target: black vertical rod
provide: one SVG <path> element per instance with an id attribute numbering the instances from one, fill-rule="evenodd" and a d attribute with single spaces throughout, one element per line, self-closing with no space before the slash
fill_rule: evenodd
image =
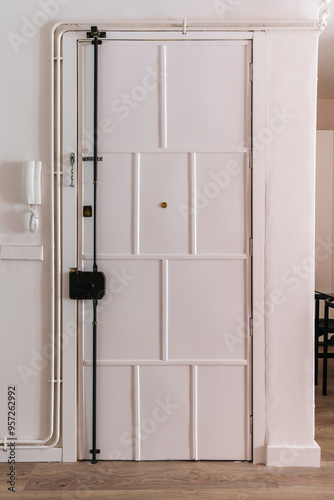
<path id="1" fill-rule="evenodd" d="M 98 167 L 97 162 L 98 164 L 98 45 L 102 42 L 95 36 L 93 42 L 94 46 L 94 149 L 93 153 L 94 159 L 94 179 L 93 183 L 94 189 L 94 197 L 93 204 L 94 208 L 93 213 L 94 219 L 93 223 L 94 227 L 94 234 L 93 238 L 94 242 L 93 255 L 93 271 L 98 271 L 97 260 L 97 190 L 98 176 L 97 171 Z"/>
<path id="2" fill-rule="evenodd" d="M 97 461 L 96 456 L 97 452 L 96 443 L 96 399 L 97 393 L 96 389 L 97 383 L 96 371 L 97 349 L 97 300 L 94 300 L 93 303 L 93 388 L 92 393 L 93 391 L 92 398 L 92 448 L 91 452 L 92 454 L 92 458 L 91 463 L 96 465 Z"/>
<path id="3" fill-rule="evenodd" d="M 98 177 L 97 173 L 98 165 L 97 166 L 98 158 L 98 46 L 101 42 L 96 35 L 91 43 L 94 45 L 94 149 L 93 153 L 94 159 L 93 188 L 94 188 L 93 207 L 93 271 L 98 272 L 97 259 L 97 191 Z M 96 446 L 96 423 L 97 389 L 97 372 L 96 368 L 97 354 L 97 307 L 98 301 L 94 299 L 93 304 L 93 378 L 92 382 L 93 386 L 92 391 L 92 447 L 91 451 L 92 457 L 91 463 L 96 465 L 97 461 L 96 456 L 99 451 Z"/>

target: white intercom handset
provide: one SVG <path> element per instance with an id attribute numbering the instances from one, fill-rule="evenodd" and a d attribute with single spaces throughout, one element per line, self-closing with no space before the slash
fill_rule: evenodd
<path id="1" fill-rule="evenodd" d="M 41 205 L 41 171 L 42 163 L 39 161 L 25 161 L 23 164 L 22 189 L 23 202 L 28 205 L 31 215 L 29 223 L 29 228 L 30 232 L 36 232 L 38 226 L 38 222 L 37 205 Z"/>

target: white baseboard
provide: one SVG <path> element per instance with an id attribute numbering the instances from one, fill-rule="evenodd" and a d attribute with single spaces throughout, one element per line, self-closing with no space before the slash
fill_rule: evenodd
<path id="1" fill-rule="evenodd" d="M 30 462 L 62 462 L 62 448 L 40 449 L 26 448 L 28 449 L 15 449 L 15 463 Z M 0 463 L 8 462 L 8 458 L 10 457 L 10 452 L 8 449 L 6 452 L 0 451 Z M 14 458 L 14 456 L 11 457 Z"/>
<path id="2" fill-rule="evenodd" d="M 320 467 L 321 454 L 321 450 L 318 444 L 315 441 L 313 446 L 306 447 L 290 446 L 266 446 L 266 466 L 287 467 Z M 31 449 L 16 449 L 15 458 L 16 463 L 25 462 L 62 462 L 62 448 L 42 449 Z M 9 457 L 8 452 L 0 452 L 0 463 L 7 462 Z"/>
<path id="3" fill-rule="evenodd" d="M 287 467 L 320 467 L 321 455 L 321 450 L 318 444 L 315 441 L 313 446 L 306 447 L 292 446 L 271 446 L 267 445 L 266 450 L 266 466 Z"/>

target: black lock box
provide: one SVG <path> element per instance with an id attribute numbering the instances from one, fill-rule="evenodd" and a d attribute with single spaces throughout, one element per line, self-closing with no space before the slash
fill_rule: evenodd
<path id="1" fill-rule="evenodd" d="M 85 300 L 89 299 L 94 300 L 98 300 L 102 299 L 105 294 L 105 283 L 106 281 L 104 272 L 94 271 L 79 271 L 70 271 L 69 276 L 69 295 L 71 299 L 80 300 Z"/>

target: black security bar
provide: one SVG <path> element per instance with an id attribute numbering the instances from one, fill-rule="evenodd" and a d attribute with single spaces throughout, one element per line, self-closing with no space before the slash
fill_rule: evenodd
<path id="1" fill-rule="evenodd" d="M 92 38 L 92 43 L 94 47 L 94 140 L 93 157 L 89 157 L 83 158 L 83 161 L 93 161 L 93 271 L 79 271 L 76 269 L 70 270 L 69 281 L 69 292 L 70 298 L 77 300 L 93 300 L 93 354 L 92 393 L 92 447 L 90 450 L 92 464 L 96 464 L 97 460 L 96 456 L 100 453 L 96 443 L 96 434 L 97 420 L 96 416 L 97 402 L 97 329 L 98 322 L 97 315 L 98 300 L 102 299 L 105 294 L 105 277 L 104 273 L 98 271 L 97 258 L 97 213 L 98 161 L 102 161 L 102 158 L 98 156 L 98 46 L 102 44 L 101 38 L 105 38 L 107 33 L 98 31 L 97 26 L 92 26 L 91 31 L 87 33 L 87 38 Z"/>
<path id="2" fill-rule="evenodd" d="M 93 177 L 94 195 L 93 202 L 94 210 L 93 215 L 94 219 L 93 224 L 94 230 L 93 240 L 94 244 L 93 253 L 93 271 L 98 271 L 97 260 L 97 195 L 98 173 L 98 46 L 103 42 L 97 37 L 99 36 L 94 36 L 92 43 L 94 46 L 94 141 L 93 152 L 94 172 Z M 92 27 L 92 33 L 94 28 L 96 33 L 96 27 Z"/>
<path id="3" fill-rule="evenodd" d="M 98 39 L 101 35 L 96 26 L 91 26 L 91 37 L 93 37 L 92 43 L 94 47 L 94 141 L 93 160 L 94 164 L 93 183 L 94 192 L 93 203 L 93 271 L 98 273 L 97 256 L 97 196 L 98 174 L 98 46 L 102 44 L 102 40 Z M 97 360 L 97 310 L 98 302 L 95 298 L 93 301 L 93 368 L 92 381 L 93 385 L 92 392 L 92 448 L 90 452 L 92 456 L 91 463 L 96 465 L 97 461 L 96 456 L 100 451 L 96 445 L 96 417 L 97 395 L 97 372 L 96 368 Z"/>

